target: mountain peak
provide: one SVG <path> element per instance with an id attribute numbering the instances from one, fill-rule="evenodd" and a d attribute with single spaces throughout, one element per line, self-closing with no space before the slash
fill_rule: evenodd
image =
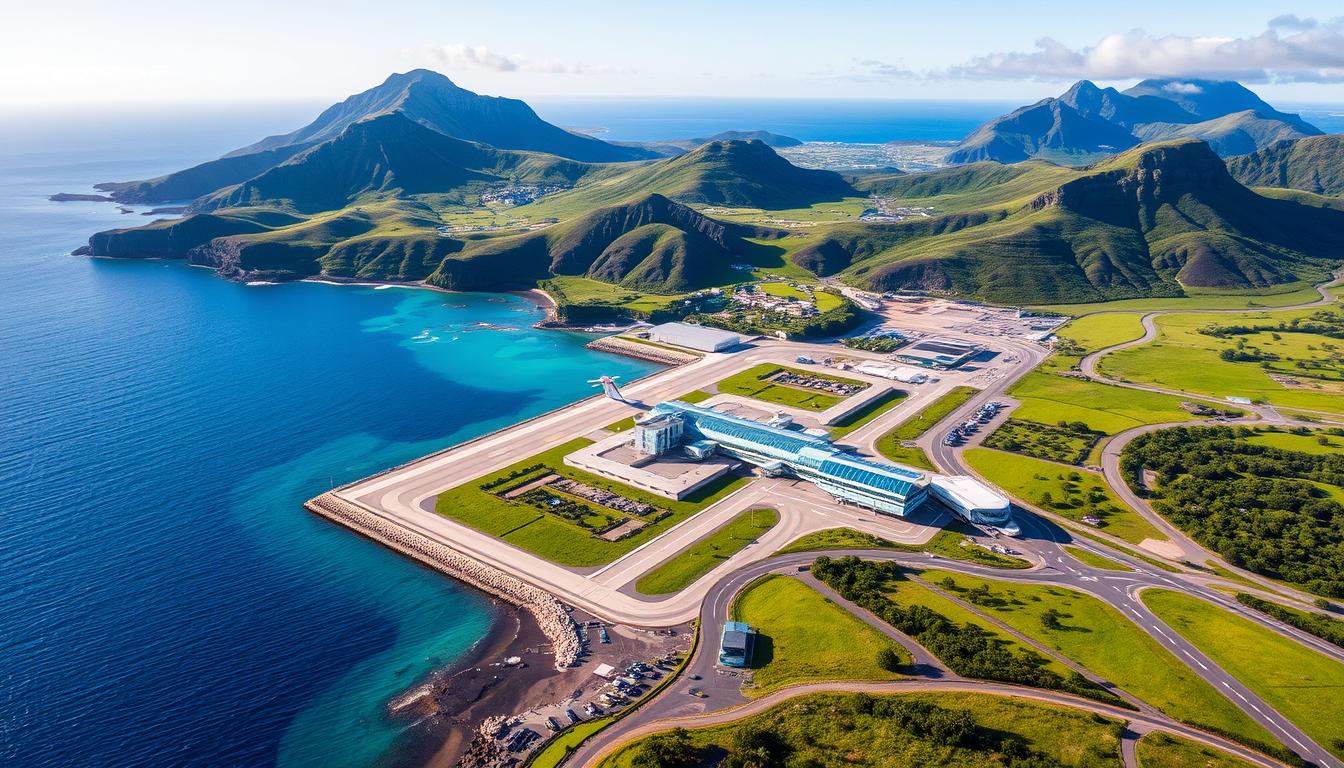
<path id="1" fill-rule="evenodd" d="M 240 156 L 300 144 L 314 144 L 334 138 L 351 125 L 377 115 L 399 111 L 415 122 L 453 138 L 485 144 L 501 149 L 542 152 L 584 162 L 615 162 L 653 158 L 655 154 L 642 148 L 621 146 L 566 131 L 541 119 L 528 105 L 520 100 L 480 95 L 458 86 L 441 73 L 427 69 L 416 69 L 403 73 L 395 73 L 379 84 L 326 109 L 310 124 L 288 134 L 273 136 L 231 153 L 227 157 Z"/>

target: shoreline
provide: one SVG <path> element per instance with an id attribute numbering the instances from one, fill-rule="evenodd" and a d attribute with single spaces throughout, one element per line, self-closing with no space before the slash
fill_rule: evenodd
<path id="1" fill-rule="evenodd" d="M 472 747 L 483 724 L 491 718 L 509 716 L 535 698 L 534 692 L 561 673 L 544 662 L 548 640 L 525 609 L 492 597 L 496 613 L 487 632 L 467 653 L 443 669 L 437 670 L 388 703 L 388 718 L 415 721 L 384 758 L 392 766 L 448 768 L 457 765 Z M 516 655 L 524 660 L 519 666 L 505 666 L 502 661 Z"/>

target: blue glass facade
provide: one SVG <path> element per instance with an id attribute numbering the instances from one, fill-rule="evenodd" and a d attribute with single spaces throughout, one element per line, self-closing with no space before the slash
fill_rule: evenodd
<path id="1" fill-rule="evenodd" d="M 824 438 L 772 426 L 679 401 L 669 401 L 654 406 L 649 417 L 680 415 L 687 438 L 713 440 L 726 453 L 758 466 L 781 464 L 793 475 L 813 483 L 826 492 L 842 500 L 902 517 L 925 500 L 927 478 L 923 473 L 859 458 L 840 449 Z"/>

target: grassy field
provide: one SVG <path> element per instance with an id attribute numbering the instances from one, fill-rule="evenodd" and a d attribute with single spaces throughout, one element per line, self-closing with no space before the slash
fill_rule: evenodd
<path id="1" fill-rule="evenodd" d="M 1344 437 L 1328 434 L 1320 430 L 1309 435 L 1301 435 L 1284 432 L 1267 431 L 1245 439 L 1248 443 L 1316 455 L 1326 455 L 1344 451 Z M 1325 443 L 1320 442 L 1321 437 L 1325 437 Z"/>
<path id="2" fill-rule="evenodd" d="M 1213 397 L 1242 396 L 1276 405 L 1344 414 L 1344 384 L 1299 377 L 1303 385 L 1291 387 L 1274 381 L 1259 362 L 1223 360 L 1219 355 L 1227 350 L 1235 350 L 1240 337 L 1246 339 L 1248 345 L 1283 358 L 1271 364 L 1291 376 L 1293 362 L 1299 360 L 1328 360 L 1338 342 L 1320 334 L 1284 333 L 1276 341 L 1270 332 L 1259 332 L 1224 338 L 1198 333 L 1199 329 L 1212 325 L 1259 325 L 1308 316 L 1312 310 L 1298 310 L 1289 312 L 1256 312 L 1217 317 L 1195 314 L 1172 314 L 1158 318 L 1159 336 L 1151 343 L 1109 354 L 1099 361 L 1099 367 L 1113 378 L 1202 394 Z"/>
<path id="3" fill-rule="evenodd" d="M 1073 422 L 1060 425 L 1043 423 L 1016 418 L 1009 418 L 985 438 L 982 444 L 986 447 L 1063 463 L 1079 465 L 1084 463 L 1102 435 Z"/>
<path id="4" fill-rule="evenodd" d="M 857 220 L 864 210 L 872 205 L 868 198 L 853 197 L 837 201 L 828 201 L 816 203 L 808 207 L 768 211 L 764 209 L 754 208 L 727 208 L 720 206 L 712 207 L 712 213 L 706 213 L 719 220 L 778 226 L 785 222 L 828 223 Z M 703 213 L 707 208 L 700 207 Z"/>
<path id="5" fill-rule="evenodd" d="M 1083 563 L 1095 568 L 1114 571 L 1132 571 L 1133 569 L 1123 563 L 1078 547 L 1065 545 L 1063 549 L 1071 556 Z"/>
<path id="6" fill-rule="evenodd" d="M 949 572 L 926 571 L 923 578 L 944 588 L 950 587 L 966 600 L 970 589 L 987 585 L 989 594 L 974 600 L 982 610 L 1115 684 L 1174 718 L 1235 735 L 1248 742 L 1275 743 L 1271 735 L 1143 630 L 1103 601 L 1076 591 L 1052 586 L 1016 584 L 975 578 Z"/>
<path id="7" fill-rule="evenodd" d="M 1079 350 L 1088 353 L 1142 337 L 1144 332 L 1141 321 L 1142 313 L 1111 313 L 1088 315 L 1071 321 L 1057 332 L 1057 336 L 1070 342 Z"/>
<path id="8" fill-rule="evenodd" d="M 1143 603 L 1161 619 L 1267 702 L 1336 756 L 1344 758 L 1344 666 L 1279 634 L 1196 598 L 1165 590 L 1148 590 L 1142 593 Z"/>
<path id="9" fill-rule="evenodd" d="M 1082 422 L 1092 429 L 1109 435 L 1147 424 L 1186 421 L 1193 419 L 1193 415 L 1180 408 L 1182 397 L 1117 387 L 1035 370 L 1025 376 L 1007 391 L 1022 403 L 1013 413 L 1013 418 L 1053 425 L 1061 421 Z"/>
<path id="10" fill-rule="evenodd" d="M 1185 739 L 1154 731 L 1142 737 L 1137 746 L 1137 757 L 1141 768 L 1250 768 L 1251 764 L 1226 752 Z"/>
<path id="11" fill-rule="evenodd" d="M 685 298 L 688 294 L 673 294 L 665 295 L 639 292 L 614 284 L 576 276 L 556 276 L 547 280 L 543 288 L 559 302 L 567 304 L 600 305 L 618 307 L 645 314 L 661 309 L 673 301 Z"/>
<path id="12" fill-rule="evenodd" d="M 876 444 L 877 451 L 885 457 L 895 462 L 929 470 L 934 469 L 922 450 L 916 447 L 904 447 L 900 443 L 914 440 L 974 396 L 980 390 L 970 387 L 960 386 L 951 390 L 903 423 L 879 439 Z"/>
<path id="13" fill-rule="evenodd" d="M 905 650 L 847 610 L 831 602 L 811 587 L 796 579 L 773 575 L 757 581 L 735 599 L 731 612 L 733 619 L 747 623 L 758 631 L 753 658 L 753 684 L 744 691 L 753 698 L 790 684 L 828 680 L 898 680 L 903 676 L 878 665 L 877 656 L 882 648 L 891 648 L 905 666 L 911 660 Z"/>
<path id="14" fill-rule="evenodd" d="M 899 405 L 908 397 L 908 393 L 900 390 L 892 390 L 862 408 L 847 416 L 838 423 L 828 428 L 832 439 L 839 439 L 870 422 L 874 419 Z"/>
<path id="15" fill-rule="evenodd" d="M 1196 309 L 1252 309 L 1260 307 L 1281 307 L 1307 303 L 1319 299 L 1319 293 L 1312 287 L 1302 284 L 1292 284 L 1277 287 L 1285 290 L 1273 293 L 1212 293 L 1169 298 L 1136 299 L 1080 304 L 1065 304 L 1034 307 L 1069 315 L 1083 315 L 1096 312 L 1177 310 Z"/>
<path id="16" fill-rule="evenodd" d="M 854 765 L 880 766 L 884 768 L 1000 768 L 1007 764 L 1001 751 L 1005 738 L 1020 744 L 1033 755 L 1031 765 L 1049 765 L 1064 768 L 1120 768 L 1118 722 L 1073 709 L 1008 698 L 969 693 L 909 694 L 868 697 L 852 694 L 819 694 L 790 700 L 757 715 L 724 725 L 689 731 L 690 746 L 697 752 L 696 764 L 710 764 L 733 748 L 738 734 L 766 732 L 778 737 L 788 762 L 745 763 L 749 765 L 781 765 L 832 768 Z M 967 745 L 949 746 L 899 726 L 891 717 L 871 711 L 874 700 L 884 706 L 903 704 L 965 712 L 975 721 L 976 733 Z M 602 768 L 646 768 L 660 763 L 636 760 L 647 738 L 627 745 L 601 763 Z"/>
<path id="17" fill-rule="evenodd" d="M 978 473 L 1013 496 L 1079 522 L 1084 515 L 1095 515 L 1103 519 L 1102 530 L 1127 541 L 1137 543 L 1149 538 L 1165 540 L 1164 536 L 1137 512 L 1125 505 L 1111 490 L 1100 475 L 1071 466 L 985 448 L 970 448 L 963 453 L 966 462 Z"/>
<path id="18" fill-rule="evenodd" d="M 884 549 L 906 552 L 930 552 L 946 558 L 993 567 L 1015 569 L 1030 567 L 1031 563 L 1023 559 L 993 552 L 975 545 L 961 546 L 968 532 L 963 523 L 953 520 L 924 545 L 911 545 L 894 543 L 871 534 L 848 528 L 833 528 L 807 534 L 779 550 L 777 554 L 845 549 Z"/>
<path id="19" fill-rule="evenodd" d="M 436 503 L 438 513 L 507 542 L 524 550 L 560 564 L 570 566 L 593 566 L 605 564 L 643 544 L 658 534 L 737 489 L 747 482 L 746 478 L 723 478 L 698 491 L 686 500 L 675 501 L 651 494 L 569 467 L 563 463 L 563 456 L 593 442 L 585 439 L 577 439 L 441 493 Z M 502 490 L 529 477 L 540 477 L 547 470 L 671 512 L 670 516 L 648 526 L 638 534 L 617 542 L 603 541 L 572 522 L 524 503 L 506 500 L 491 492 L 479 486 L 519 472 L 517 478 L 499 486 Z M 589 505 L 597 515 L 603 510 Z M 541 464 L 539 470 L 528 469 Z"/>
<path id="20" fill-rule="evenodd" d="M 676 592 L 689 585 L 759 537 L 779 522 L 779 514 L 774 508 L 743 511 L 723 527 L 679 553 L 672 559 L 646 574 L 636 582 L 636 590 L 647 595 L 662 595 Z"/>
<path id="21" fill-rule="evenodd" d="M 812 411 L 823 411 L 841 402 L 843 397 L 818 390 L 772 383 L 763 379 L 779 371 L 798 374 L 863 387 L 867 386 L 864 382 L 766 363 L 735 374 L 717 383 L 718 392 L 735 394 L 765 401 Z"/>

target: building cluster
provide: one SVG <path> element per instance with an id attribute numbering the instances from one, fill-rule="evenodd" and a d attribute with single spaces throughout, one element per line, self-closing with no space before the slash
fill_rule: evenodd
<path id="1" fill-rule="evenodd" d="M 776 312 L 795 317 L 805 318 L 817 315 L 818 311 L 814 301 L 792 297 L 778 296 L 759 290 L 752 284 L 737 287 L 733 294 L 733 301 L 739 308 L 758 309 L 770 312 Z"/>

